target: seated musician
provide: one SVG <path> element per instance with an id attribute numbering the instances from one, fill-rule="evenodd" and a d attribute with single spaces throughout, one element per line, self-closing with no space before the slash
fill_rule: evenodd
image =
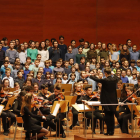
<path id="1" fill-rule="evenodd" d="M 24 92 L 23 90 L 22 93 L 21 91 L 17 97 L 17 99 L 15 99 L 13 109 L 13 114 L 14 112 L 17 116 L 21 116 L 20 112 L 23 99 L 26 94 L 25 90 Z"/>
<path id="2" fill-rule="evenodd" d="M 77 104 L 77 100 L 82 96 L 84 96 L 84 91 L 85 90 L 81 89 L 81 84 L 79 83 L 75 83 L 73 87 L 73 91 L 71 95 L 72 96 L 77 96 L 76 102 Z M 71 127 L 70 125 L 70 129 L 73 129 L 74 126 L 77 125 L 78 119 L 78 111 L 74 108 L 72 106 L 73 119 L 72 118 L 73 121 Z"/>
<path id="3" fill-rule="evenodd" d="M 0 117 L 2 118 L 2 121 L 4 132 L 3 134 L 7 136 L 8 136 L 9 132 L 9 128 L 10 126 L 8 125 L 12 125 L 15 121 L 16 122 L 15 114 L 13 113 L 9 110 L 5 110 L 4 112 L 3 110 Z M 6 106 L 7 102 L 8 99 L 6 95 L 4 95 L 2 99 L 1 97 L 0 104 L 1 104 L 5 106 Z M 2 84 L 1 86 L 0 84 L 0 94 L 3 94 L 4 93 L 3 88 Z M 2 81 L 6 83 L 7 82 L 8 84 L 9 80 L 8 79 L 4 79 L 6 80 Z M 7 120 L 8 117 L 12 119 L 11 120 L 10 123 L 8 119 Z"/>
<path id="4" fill-rule="evenodd" d="M 24 92 L 23 90 L 22 93 L 21 91 L 17 97 L 17 99 L 15 99 L 13 109 L 13 113 L 17 115 L 19 118 L 21 116 L 21 112 L 20 114 L 22 104 L 24 97 L 26 94 L 25 90 Z M 26 132 L 26 138 L 24 139 L 29 139 L 29 137 L 30 137 L 28 132 Z M 19 123 L 18 125 L 20 125 Z"/>
<path id="5" fill-rule="evenodd" d="M 44 136 L 48 134 L 48 130 L 40 126 L 40 121 L 46 120 L 46 117 L 44 116 L 34 115 L 36 114 L 31 113 L 31 102 L 33 95 L 31 93 L 27 93 L 24 97 L 24 99 L 22 103 L 21 110 L 21 114 L 23 119 L 24 125 L 24 129 L 28 132 L 32 131 L 33 133 L 37 133 L 37 137 L 38 139 L 43 137 Z M 35 135 L 31 137 L 30 140 L 35 139 L 36 137 L 36 135 Z"/>
<path id="6" fill-rule="evenodd" d="M 92 94 L 92 86 L 91 85 L 87 85 L 85 88 L 86 95 L 85 96 L 81 96 L 77 101 L 78 103 L 82 103 L 82 100 L 91 101 L 98 101 L 98 95 L 96 94 Z M 100 121 L 100 134 L 103 134 L 103 123 L 104 117 L 103 116 L 98 109 L 98 107 L 96 106 L 94 107 L 95 111 L 93 113 L 94 123 L 93 124 L 94 124 L 92 129 L 92 133 L 94 133 L 95 134 L 96 120 L 97 119 L 101 120 Z M 92 112 L 86 112 L 85 114 L 86 118 L 87 118 L 91 119 L 91 123 L 92 121 Z M 92 123 L 90 124 L 92 125 Z"/>
<path id="7" fill-rule="evenodd" d="M 48 121 L 49 120 L 55 119 L 54 120 L 57 124 L 57 130 L 56 134 L 58 137 L 59 133 L 59 119 L 60 117 L 60 134 L 62 134 L 62 138 L 65 138 L 66 136 L 64 132 L 63 126 L 62 125 L 62 121 L 61 120 L 63 120 L 66 116 L 66 114 L 64 113 L 58 113 L 56 117 L 55 117 L 52 115 L 51 114 L 46 117 Z M 61 89 L 61 85 L 59 84 L 55 84 L 54 87 L 54 94 L 53 94 L 48 98 L 48 102 L 46 99 L 45 103 L 50 103 L 48 104 L 53 105 L 54 101 L 65 100 L 65 96 L 60 93 Z M 48 127 L 46 126 L 45 126 L 46 128 Z"/>
<path id="8" fill-rule="evenodd" d="M 139 75 L 137 78 L 138 83 L 135 85 L 134 86 L 135 89 L 138 90 L 139 89 L 139 91 L 137 91 L 137 92 L 137 96 L 140 97 L 140 77 Z"/>
<path id="9" fill-rule="evenodd" d="M 18 82 L 15 82 L 14 85 L 15 90 L 14 95 L 18 95 L 21 91 L 20 86 Z"/>
<path id="10" fill-rule="evenodd" d="M 38 95 L 39 98 L 40 96 L 39 100 L 43 99 L 42 100 L 41 102 L 43 102 L 41 103 L 45 105 L 46 102 L 44 101 L 47 99 L 53 94 L 49 92 L 48 89 L 48 85 L 41 85 L 41 91 Z M 46 115 L 50 114 L 50 108 L 48 107 L 40 107 L 41 112 Z"/>
<path id="11" fill-rule="evenodd" d="M 120 106 L 119 110 L 122 112 L 124 112 L 119 116 L 118 121 L 119 122 L 122 133 L 127 133 L 127 134 L 129 133 L 128 128 L 128 120 L 131 120 L 131 113 L 127 105 L 123 105 L 125 106 Z M 136 102 L 136 97 L 135 95 L 131 96 L 130 95 L 134 92 L 134 88 L 132 86 L 128 86 L 130 87 L 127 87 L 127 91 L 126 89 L 127 95 L 124 91 L 121 95 L 120 102 L 128 103 L 132 103 Z"/>

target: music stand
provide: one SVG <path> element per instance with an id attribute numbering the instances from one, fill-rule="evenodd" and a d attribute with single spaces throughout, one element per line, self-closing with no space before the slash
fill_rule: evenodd
<path id="1" fill-rule="evenodd" d="M 69 107 L 70 107 L 74 104 L 75 104 L 77 97 L 78 96 L 65 96 L 65 100 L 68 100 L 69 102 Z"/>
<path id="2" fill-rule="evenodd" d="M 5 110 L 9 110 L 12 106 L 14 101 L 17 96 L 13 96 L 9 98 L 5 108 Z"/>
<path id="3" fill-rule="evenodd" d="M 72 89 L 72 84 L 61 84 L 61 91 L 63 92 L 67 91 L 71 91 Z"/>

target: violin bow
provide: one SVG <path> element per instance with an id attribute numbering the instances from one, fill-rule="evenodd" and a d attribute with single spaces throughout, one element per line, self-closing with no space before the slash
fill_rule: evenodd
<path id="1" fill-rule="evenodd" d="M 136 94 L 139 90 L 140 89 L 137 90 L 133 93 L 128 96 L 122 103 L 126 102 L 128 99 L 129 98 L 134 94 Z"/>

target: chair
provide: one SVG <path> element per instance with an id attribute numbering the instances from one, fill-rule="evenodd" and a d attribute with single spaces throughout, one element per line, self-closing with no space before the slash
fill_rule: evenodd
<path id="1" fill-rule="evenodd" d="M 20 140 L 22 139 L 22 132 L 24 131 L 23 122 L 24 124 L 22 117 L 16 117 L 16 123 L 14 135 L 14 139 L 12 140 L 15 140 L 16 137 L 17 125 L 19 123 L 23 124 L 22 125 L 22 127 L 17 129 L 21 131 L 21 135 Z M 32 131 L 28 132 L 32 135 Z M 36 140 L 37 140 L 37 132 L 36 134 Z"/>
<path id="2" fill-rule="evenodd" d="M 121 96 L 121 89 L 117 89 L 116 92 L 117 90 L 117 98 L 120 98 Z"/>
<path id="3" fill-rule="evenodd" d="M 89 85 L 89 86 L 93 86 L 89 84 L 83 84 L 83 89 L 85 89 L 85 87 Z"/>
<path id="4" fill-rule="evenodd" d="M 63 92 L 67 91 L 71 91 L 72 89 L 72 84 L 61 84 L 61 91 Z"/>
<path id="5" fill-rule="evenodd" d="M 22 117 L 16 117 L 16 123 L 14 135 L 14 139 L 12 140 L 15 140 L 16 136 L 17 126 L 18 123 L 21 123 L 22 125 L 21 129 L 17 129 L 21 131 L 21 135 L 20 140 L 21 140 L 22 137 L 22 133 L 24 130 L 23 126 L 23 122 Z"/>
<path id="6" fill-rule="evenodd" d="M 125 84 L 129 84 L 127 85 L 134 87 L 134 84 L 128 83 L 122 83 L 122 88 L 120 89 L 123 89 L 123 85 Z"/>
<path id="7" fill-rule="evenodd" d="M 138 105 L 140 105 L 140 97 L 137 97 Z"/>
<path id="8" fill-rule="evenodd" d="M 134 118 L 135 122 L 135 134 L 136 136 L 137 128 L 137 120 L 140 119 L 140 117 L 136 117 Z"/>

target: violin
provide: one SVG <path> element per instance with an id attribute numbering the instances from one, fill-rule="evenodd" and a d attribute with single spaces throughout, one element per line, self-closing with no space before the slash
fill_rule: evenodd
<path id="1" fill-rule="evenodd" d="M 136 98 L 134 99 L 137 100 L 137 96 L 135 95 L 139 90 L 139 89 L 133 93 L 129 95 L 128 96 L 123 102 L 124 104 L 127 100 L 132 101 L 132 98 Z"/>
<path id="2" fill-rule="evenodd" d="M 99 92 L 94 92 L 89 96 L 90 98 L 90 100 L 94 98 L 96 98 L 100 99 L 100 94 L 97 93 Z"/>
<path id="3" fill-rule="evenodd" d="M 132 96 L 128 97 L 128 99 L 127 100 L 132 102 L 132 98 L 136 98 L 134 99 L 137 100 L 137 97 L 134 93 Z"/>
<path id="4" fill-rule="evenodd" d="M 15 94 L 16 93 L 20 91 L 20 89 L 18 90 L 16 90 L 12 92 L 4 91 L 4 93 L 0 93 L 0 96 L 1 98 L 10 97 L 14 96 Z M 18 95 L 17 93 L 16 95 Z"/>
<path id="5" fill-rule="evenodd" d="M 47 98 L 51 96 L 52 94 L 52 93 L 48 91 L 46 95 L 44 96 Z"/>
<path id="6" fill-rule="evenodd" d="M 75 92 L 75 94 L 81 96 L 81 95 L 85 95 L 85 93 L 83 89 L 80 90 L 82 91 Z"/>
<path id="7" fill-rule="evenodd" d="M 64 100 L 64 96 L 63 93 L 59 93 L 58 96 L 57 94 L 55 99 L 58 99 L 58 102 L 60 100 Z"/>

